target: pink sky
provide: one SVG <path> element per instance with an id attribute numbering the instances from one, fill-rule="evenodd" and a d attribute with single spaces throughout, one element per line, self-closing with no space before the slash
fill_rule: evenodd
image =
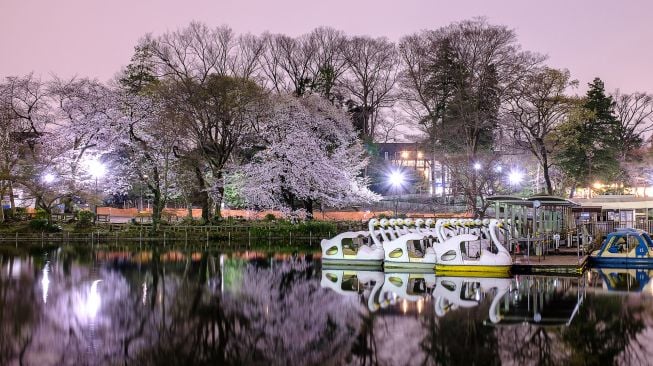
<path id="1" fill-rule="evenodd" d="M 352 34 L 368 34 L 397 40 L 403 35 L 423 29 L 434 29 L 452 22 L 477 16 L 486 16 L 491 23 L 503 24 L 515 29 L 524 48 L 549 55 L 550 66 L 568 68 L 583 87 L 596 75 L 605 80 L 608 91 L 619 87 L 623 92 L 642 91 L 653 92 L 653 73 L 651 67 L 653 56 L 653 27 L 650 18 L 653 13 L 653 1 L 564 0 L 460 0 L 456 1 L 416 0 L 378 0 L 374 1 L 346 0 L 315 1 L 307 0 L 94 0 L 0 0 L 0 77 L 23 74 L 33 71 L 45 78 L 52 72 L 62 76 L 89 76 L 104 80 L 111 78 L 120 68 L 128 63 L 137 40 L 147 32 L 155 34 L 185 26 L 193 19 L 212 25 L 228 24 L 238 33 L 247 32 L 259 34 L 265 30 L 297 36 L 321 25 L 331 26 Z"/>

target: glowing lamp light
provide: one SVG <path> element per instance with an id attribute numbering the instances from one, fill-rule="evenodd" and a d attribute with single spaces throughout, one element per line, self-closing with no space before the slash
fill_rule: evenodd
<path id="1" fill-rule="evenodd" d="M 402 173 L 398 171 L 395 171 L 391 173 L 389 177 L 390 182 L 393 186 L 397 187 L 402 185 L 404 181 L 404 177 Z"/>
<path id="2" fill-rule="evenodd" d="M 408 158 L 408 153 L 407 151 L 403 151 L 401 154 L 401 157 L 404 159 Z"/>
<path id="3" fill-rule="evenodd" d="M 53 182 L 55 180 L 55 176 L 53 174 L 49 173 L 48 173 L 43 176 L 43 181 L 48 184 Z"/>
<path id="4" fill-rule="evenodd" d="M 477 162 L 473 165 L 474 170 L 478 170 L 477 171 L 481 169 L 481 164 Z"/>
<path id="5" fill-rule="evenodd" d="M 94 160 L 89 162 L 88 167 L 89 173 L 95 178 L 99 178 L 104 176 L 106 172 L 106 169 L 104 165 L 100 162 L 96 160 Z"/>
<path id="6" fill-rule="evenodd" d="M 520 184 L 523 179 L 523 174 L 520 172 L 515 170 L 510 172 L 508 177 L 510 184 Z"/>
<path id="7" fill-rule="evenodd" d="M 599 189 L 603 188 L 603 185 L 599 182 L 598 181 L 594 183 L 593 186 L 595 189 Z"/>
<path id="8" fill-rule="evenodd" d="M 495 171 L 499 173 L 502 172 L 502 166 L 497 166 L 495 169 Z"/>

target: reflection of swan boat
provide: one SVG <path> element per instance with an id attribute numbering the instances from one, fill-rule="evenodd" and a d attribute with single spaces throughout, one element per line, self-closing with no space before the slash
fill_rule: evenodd
<path id="1" fill-rule="evenodd" d="M 511 325 L 528 323 L 539 326 L 554 326 L 569 325 L 578 313 L 583 302 L 585 289 L 581 289 L 578 279 L 574 278 L 524 276 L 515 278 L 513 282 L 514 286 L 508 296 L 503 296 L 503 302 L 497 309 L 499 316 L 499 322 L 490 317 L 489 325 Z"/>
<path id="2" fill-rule="evenodd" d="M 435 274 L 431 272 L 423 273 L 385 273 L 385 279 L 381 293 L 381 297 L 385 303 L 392 302 L 393 299 L 400 298 L 409 301 L 418 301 L 431 293 L 435 284 L 436 279 Z"/>
<path id="3" fill-rule="evenodd" d="M 367 306 L 370 311 L 376 311 L 380 305 L 379 293 L 384 283 L 384 273 L 379 271 L 340 269 L 333 268 L 329 269 L 322 268 L 322 272 L 321 287 L 330 289 L 343 296 L 358 298 L 360 294 L 367 296 Z"/>
<path id="4" fill-rule="evenodd" d="M 620 229 L 609 234 L 603 242 L 600 248 L 592 253 L 590 256 L 591 261 L 600 266 L 613 266 L 634 265 L 653 266 L 653 241 L 647 232 L 630 228 L 627 229 Z"/>
<path id="5" fill-rule="evenodd" d="M 466 273 L 473 276 L 508 276 L 512 263 L 512 259 L 509 252 L 501 243 L 498 237 L 497 232 L 502 225 L 497 219 L 491 219 L 487 228 L 487 233 L 492 241 L 483 240 L 482 236 L 468 233 L 453 236 L 447 239 L 442 243 L 434 246 L 437 259 L 436 268 L 436 272 L 459 275 Z M 492 243 L 497 249 L 496 253 L 491 251 L 489 245 L 486 249 L 485 244 Z"/>
<path id="6" fill-rule="evenodd" d="M 595 268 L 602 281 L 603 290 L 604 289 L 610 292 L 622 292 L 626 293 L 635 292 L 647 292 L 653 290 L 653 284 L 650 283 L 651 276 L 653 273 L 653 269 L 637 268 Z"/>
<path id="7" fill-rule="evenodd" d="M 481 295 L 487 293 L 496 288 L 496 292 L 490 306 L 489 313 L 489 317 L 492 323 L 496 323 L 500 322 L 501 318 L 498 306 L 500 302 L 509 291 L 512 283 L 512 279 L 488 278 L 450 277 L 438 277 L 436 286 L 433 293 L 435 314 L 440 317 L 444 316 L 448 311 L 460 308 L 470 308 L 479 305 L 482 298 Z"/>

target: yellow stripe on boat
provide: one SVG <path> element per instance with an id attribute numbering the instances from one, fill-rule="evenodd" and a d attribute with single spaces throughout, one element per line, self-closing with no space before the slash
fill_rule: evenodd
<path id="1" fill-rule="evenodd" d="M 508 276 L 511 268 L 511 265 L 498 266 L 470 265 L 435 265 L 436 274 L 444 273 L 448 276 L 462 276 L 485 277 Z"/>

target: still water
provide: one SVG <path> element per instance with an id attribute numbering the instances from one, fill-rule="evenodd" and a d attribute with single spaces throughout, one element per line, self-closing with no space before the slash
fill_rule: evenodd
<path id="1" fill-rule="evenodd" d="M 430 273 L 391 273 L 321 268 L 319 259 L 310 254 L 291 254 L 248 252 L 226 254 L 185 251 L 126 251 L 65 249 L 27 254 L 0 254 L 0 365 L 189 365 L 193 364 L 328 365 L 384 365 L 601 364 L 651 364 L 653 357 L 653 283 L 648 270 L 593 269 L 580 277 L 550 277 L 518 276 L 507 279 L 438 277 Z"/>

